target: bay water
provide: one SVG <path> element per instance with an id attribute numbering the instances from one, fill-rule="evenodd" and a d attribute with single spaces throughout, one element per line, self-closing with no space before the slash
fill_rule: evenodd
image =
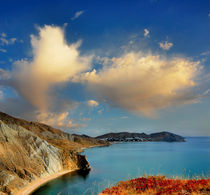
<path id="1" fill-rule="evenodd" d="M 56 195 L 60 194 L 65 195 L 96 195 L 104 189 L 113 185 L 120 181 L 140 177 L 146 175 L 164 175 L 171 178 L 203 178 L 210 177 L 210 137 L 188 137 L 185 142 L 146 142 L 124 143 L 113 144 L 113 145 L 106 147 L 100 147 L 87 149 L 84 153 L 86 155 L 91 167 L 90 172 L 77 171 L 67 174 L 47 183 L 34 192 L 33 195 Z"/>

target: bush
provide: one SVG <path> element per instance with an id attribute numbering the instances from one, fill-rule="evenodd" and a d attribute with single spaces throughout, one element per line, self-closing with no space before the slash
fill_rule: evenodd
<path id="1" fill-rule="evenodd" d="M 185 179 L 168 179 L 164 176 L 150 176 L 146 177 L 143 177 L 126 181 L 122 181 L 117 184 L 118 185 L 111 187 L 109 190 L 108 188 L 104 190 L 101 194 L 102 195 L 127 195 L 133 194 L 131 195 L 140 194 L 154 194 L 158 195 L 169 194 L 177 195 L 186 194 L 210 194 L 210 179 L 198 179 L 200 180 L 192 179 L 189 180 Z"/>

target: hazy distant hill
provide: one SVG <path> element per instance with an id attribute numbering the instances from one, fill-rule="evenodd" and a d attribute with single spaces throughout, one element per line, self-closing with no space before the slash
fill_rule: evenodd
<path id="1" fill-rule="evenodd" d="M 15 190 L 22 188 L 30 182 L 38 178 L 42 177 L 65 170 L 84 169 L 88 169 L 89 165 L 84 155 L 79 155 L 77 151 L 81 151 L 82 148 L 86 147 L 102 145 L 106 145 L 109 143 L 94 139 L 94 138 L 76 135 L 71 135 L 60 130 L 51 127 L 47 125 L 35 122 L 30 122 L 10 116 L 4 113 L 0 112 L 0 194 L 15 194 Z"/>
<path id="2" fill-rule="evenodd" d="M 96 139 L 109 141 L 110 142 L 141 142 L 156 141 L 173 142 L 183 142 L 185 141 L 183 137 L 169 132 L 165 132 L 153 133 L 148 135 L 144 133 L 134 133 L 124 132 L 121 132 L 117 133 L 109 133 L 99 136 L 96 137 Z"/>

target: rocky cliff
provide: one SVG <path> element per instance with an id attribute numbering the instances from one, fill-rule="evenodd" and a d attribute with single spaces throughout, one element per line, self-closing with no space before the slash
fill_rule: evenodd
<path id="1" fill-rule="evenodd" d="M 111 142 L 138 142 L 155 141 L 173 142 L 184 142 L 185 140 L 183 137 L 169 132 L 162 132 L 150 134 L 149 135 L 144 133 L 136 133 L 124 132 L 120 132 L 118 133 L 110 133 L 106 134 L 96 137 L 96 139 L 103 140 Z"/>
<path id="2" fill-rule="evenodd" d="M 81 148 L 88 147 L 107 145 L 107 142 L 88 137 L 76 135 L 71 135 L 60 130 L 51 127 L 47 125 L 35 122 L 30 122 L 12 117 L 4 113 L 0 112 L 0 194 L 15 194 L 14 192 L 30 183 L 38 178 L 44 177 L 64 170 L 86 169 L 90 168 L 85 156 L 79 154 L 78 151 L 81 151 Z"/>

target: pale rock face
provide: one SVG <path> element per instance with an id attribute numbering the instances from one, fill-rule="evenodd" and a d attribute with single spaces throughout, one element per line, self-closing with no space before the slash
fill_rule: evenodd
<path id="1" fill-rule="evenodd" d="M 62 170 L 62 164 L 59 158 L 60 154 L 61 153 L 59 149 L 51 145 L 46 141 L 41 139 L 35 134 L 20 126 L 14 125 L 8 125 L 0 120 L 0 163 L 8 166 L 7 169 L 16 169 L 15 166 L 21 166 L 22 162 L 26 165 L 26 168 L 32 168 L 29 166 L 36 164 L 36 163 L 42 167 L 40 173 L 38 168 L 38 173 L 42 176 L 44 176 L 58 172 Z M 1 178 L 6 174 L 4 181 L 5 182 L 0 185 L 5 186 L 12 182 L 13 180 L 17 179 L 15 175 L 7 173 L 1 173 Z M 21 156 L 20 154 L 21 151 Z"/>
<path id="2" fill-rule="evenodd" d="M 61 164 L 59 158 L 59 149 L 49 144 L 47 141 L 43 140 L 33 133 L 20 126 L 14 125 L 10 125 L 4 124 L 0 119 L 0 138 L 2 137 L 8 141 L 8 142 L 12 142 L 16 144 L 18 144 L 18 138 L 28 139 L 27 140 L 27 147 L 23 147 L 29 152 L 29 155 L 31 159 L 36 158 L 41 158 L 46 167 L 46 171 L 49 173 L 54 173 L 62 169 Z"/>

